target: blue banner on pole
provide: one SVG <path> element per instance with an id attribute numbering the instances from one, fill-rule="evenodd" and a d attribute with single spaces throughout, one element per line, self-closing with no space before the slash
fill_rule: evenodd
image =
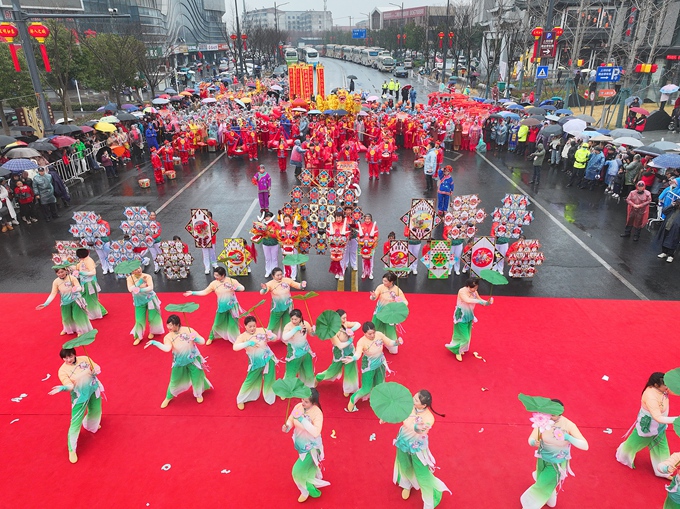
<path id="1" fill-rule="evenodd" d="M 352 32 L 352 38 L 355 39 L 366 39 L 367 35 L 367 30 L 365 29 L 353 29 Z"/>

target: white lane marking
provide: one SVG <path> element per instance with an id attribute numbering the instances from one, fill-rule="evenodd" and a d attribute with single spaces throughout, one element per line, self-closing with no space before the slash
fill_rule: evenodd
<path id="1" fill-rule="evenodd" d="M 453 162 L 457 161 L 461 156 L 462 158 L 462 153 L 455 153 L 455 156 L 453 157 L 449 157 L 445 156 L 444 159 L 448 159 L 452 161 Z"/>
<path id="2" fill-rule="evenodd" d="M 245 224 L 253 211 L 255 207 L 258 203 L 258 198 L 255 198 L 246 212 L 241 221 L 234 232 L 231 236 L 231 238 L 237 238 Z"/>
<path id="3" fill-rule="evenodd" d="M 534 205 L 545 214 L 562 230 L 570 237 L 608 271 L 641 300 L 650 300 L 647 296 L 639 290 L 619 272 L 615 269 L 573 233 L 544 206 L 532 195 L 531 199 Z M 508 182 L 515 188 L 523 194 L 525 194 L 524 190 L 493 163 L 482 154 L 476 154 L 481 157 L 491 166 Z"/>
<path id="4" fill-rule="evenodd" d="M 172 196 L 164 203 L 160 207 L 156 208 L 155 212 L 158 213 L 162 211 L 189 187 L 211 168 L 216 163 L 226 154 L 223 152 L 205 168 L 193 178 Z"/>

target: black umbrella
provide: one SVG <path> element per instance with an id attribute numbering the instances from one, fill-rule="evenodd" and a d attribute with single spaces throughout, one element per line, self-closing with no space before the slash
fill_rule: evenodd
<path id="1" fill-rule="evenodd" d="M 0 135 L 0 147 L 3 147 L 11 143 L 17 142 L 16 138 L 9 136 L 4 135 Z"/>
<path id="2" fill-rule="evenodd" d="M 45 141 L 35 141 L 37 142 L 33 142 L 28 145 L 29 147 L 39 151 L 49 152 L 56 151 L 57 147 L 50 143 Z"/>
<path id="3" fill-rule="evenodd" d="M 112 151 L 110 147 L 109 146 L 105 146 L 100 149 L 99 150 L 96 155 L 96 160 L 101 163 L 101 157 L 104 152 L 108 152 L 109 156 L 112 156 Z"/>
<path id="4" fill-rule="evenodd" d="M 10 129 L 11 131 L 30 132 L 34 132 L 35 128 L 28 126 L 11 126 Z"/>
<path id="5" fill-rule="evenodd" d="M 64 125 L 63 124 L 54 126 L 54 133 L 58 135 L 68 135 L 74 133 L 80 133 L 81 129 L 77 126 L 71 125 Z"/>
<path id="6" fill-rule="evenodd" d="M 665 153 L 665 151 L 655 147 L 649 146 L 643 146 L 641 147 L 635 148 L 634 147 L 633 152 L 645 155 L 657 156 Z"/>
<path id="7" fill-rule="evenodd" d="M 7 169 L 3 168 L 0 167 L 0 178 L 4 178 L 10 175 L 11 173 L 11 171 Z"/>
<path id="8" fill-rule="evenodd" d="M 358 79 L 355 75 L 348 75 L 347 78 L 351 80 Z"/>
<path id="9" fill-rule="evenodd" d="M 115 116 L 121 121 L 134 121 L 138 120 L 137 117 L 129 113 L 122 111 L 124 112 L 118 112 Z"/>

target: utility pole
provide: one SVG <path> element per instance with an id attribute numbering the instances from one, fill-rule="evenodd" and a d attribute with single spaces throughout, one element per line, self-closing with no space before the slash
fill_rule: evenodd
<path id="1" fill-rule="evenodd" d="M 241 38 L 240 24 L 239 20 L 238 7 L 238 0 L 234 0 L 235 10 L 237 38 L 235 42 L 238 48 L 238 57 L 237 70 L 240 64 L 242 74 L 245 75 L 246 71 L 245 65 L 243 59 L 243 42 Z"/>
<path id="2" fill-rule="evenodd" d="M 443 55 L 442 57 L 443 61 L 442 74 L 442 78 L 441 82 L 446 84 L 446 74 L 447 52 L 447 48 L 443 43 Z M 446 36 L 448 36 L 450 41 L 451 39 L 449 34 L 451 33 L 450 28 L 449 12 L 450 4 L 450 0 L 447 0 L 446 11 L 446 22 L 445 24 L 447 33 Z"/>
<path id="3" fill-rule="evenodd" d="M 555 0 L 549 0 L 546 21 L 546 26 L 543 32 L 552 30 L 553 26 L 553 16 Z M 540 100 L 542 89 L 543 81 L 545 81 L 541 79 L 536 80 L 535 105 L 540 104 Z"/>
<path id="4" fill-rule="evenodd" d="M 27 21 L 31 19 L 67 19 L 90 18 L 109 18 L 114 17 L 127 18 L 131 15 L 118 15 L 116 10 L 109 9 L 109 15 L 67 14 L 33 13 L 29 15 L 22 10 L 20 0 L 12 0 L 12 16 L 19 32 L 19 36 L 26 60 L 30 76 L 36 97 L 45 133 L 52 132 L 52 124 L 48 112 L 47 103 L 41 82 L 31 42 L 31 38 L 28 32 Z"/>

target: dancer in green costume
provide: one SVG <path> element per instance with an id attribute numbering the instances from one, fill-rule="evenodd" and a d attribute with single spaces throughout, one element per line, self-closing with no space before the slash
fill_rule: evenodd
<path id="1" fill-rule="evenodd" d="M 342 324 L 341 328 L 336 335 L 331 338 L 333 358 L 331 365 L 324 371 L 316 375 L 316 381 L 322 381 L 327 380 L 332 381 L 343 377 L 343 393 L 346 398 L 359 389 L 359 381 L 356 361 L 344 365 L 341 358 L 354 356 L 355 351 L 353 340 L 354 334 L 362 325 L 358 322 L 352 322 L 348 321 L 346 312 L 340 308 L 336 312 L 340 315 Z"/>
<path id="2" fill-rule="evenodd" d="M 93 329 L 88 316 L 86 303 L 82 296 L 82 288 L 77 278 L 69 274 L 68 270 L 64 268 L 56 268 L 55 270 L 57 277 L 53 282 L 51 292 L 47 299 L 44 303 L 37 306 L 35 310 L 41 310 L 48 306 L 58 294 L 60 298 L 61 312 L 63 328 L 60 334 L 76 334 L 81 335 Z"/>
<path id="3" fill-rule="evenodd" d="M 272 271 L 272 280 L 266 283 L 261 284 L 260 294 L 264 295 L 270 291 L 272 295 L 272 304 L 269 323 L 267 329 L 273 332 L 279 340 L 282 339 L 283 330 L 290 320 L 289 312 L 293 309 L 291 294 L 291 288 L 296 289 L 305 289 L 307 285 L 306 280 L 299 283 L 289 278 L 284 277 L 282 269 L 276 266 Z"/>
<path id="4" fill-rule="evenodd" d="M 669 458 L 658 465 L 658 470 L 672 479 L 671 483 L 666 486 L 667 494 L 663 509 L 680 509 L 680 453 L 674 453 Z"/>
<path id="5" fill-rule="evenodd" d="M 308 334 L 314 335 L 315 331 L 315 327 L 302 319 L 302 312 L 298 309 L 293 309 L 290 313 L 290 321 L 284 328 L 282 340 L 287 346 L 286 366 L 284 378 L 293 378 L 297 377 L 308 387 L 314 387 L 316 383 L 314 372 L 313 360 L 316 356 L 310 347 L 308 340 Z"/>
<path id="6" fill-rule="evenodd" d="M 351 396 L 350 401 L 347 407 L 347 411 L 352 412 L 357 411 L 355 402 L 369 398 L 372 388 L 384 382 L 386 371 L 390 371 L 389 370 L 383 351 L 384 346 L 390 347 L 402 344 L 401 338 L 395 341 L 392 340 L 382 333 L 376 331 L 376 327 L 373 322 L 365 322 L 362 327 L 364 335 L 357 343 L 355 352 L 352 356 L 344 357 L 340 360 L 345 364 L 355 363 L 361 359 L 362 373 L 361 388 Z"/>
<path id="7" fill-rule="evenodd" d="M 459 290 L 453 318 L 453 334 L 451 342 L 445 345 L 447 349 L 454 353 L 458 361 L 462 361 L 462 355 L 468 351 L 470 343 L 472 326 L 476 319 L 474 315 L 474 309 L 476 304 L 487 306 L 493 304 L 493 297 L 487 301 L 480 298 L 478 292 L 479 282 L 479 278 L 469 278 L 466 282 L 465 286 Z"/>
<path id="8" fill-rule="evenodd" d="M 557 501 L 557 494 L 562 488 L 563 483 L 569 475 L 574 475 L 570 465 L 572 444 L 576 448 L 586 451 L 589 447 L 588 443 L 574 423 L 562 415 L 551 415 L 534 413 L 532 418 L 534 429 L 529 438 L 529 445 L 536 448 L 537 466 L 533 476 L 536 482 L 523 493 L 520 500 L 523 509 L 540 509 L 546 504 L 550 507 L 554 507 Z M 562 404 L 558 399 L 552 401 Z"/>
<path id="9" fill-rule="evenodd" d="M 634 469 L 634 460 L 637 453 L 644 448 L 649 448 L 651 462 L 656 476 L 667 477 L 667 473 L 659 471 L 658 465 L 669 457 L 670 453 L 666 433 L 668 424 L 672 424 L 677 417 L 668 417 L 669 410 L 668 389 L 664 383 L 664 372 L 655 372 L 650 377 L 642 394 L 641 407 L 635 423 L 629 432 L 629 436 L 618 448 L 616 452 L 616 459 L 621 463 Z"/>
<path id="10" fill-rule="evenodd" d="M 318 489 L 331 484 L 323 479 L 320 464 L 324 458 L 324 450 L 321 435 L 323 427 L 323 415 L 319 401 L 319 394 L 313 387 L 309 398 L 303 398 L 293 409 L 282 429 L 285 434 L 293 428 L 293 440 L 295 448 L 299 456 L 293 467 L 292 472 L 293 479 L 301 494 L 297 502 L 304 502 L 309 497 L 318 498 L 322 494 Z"/>
<path id="11" fill-rule="evenodd" d="M 243 311 L 238 302 L 234 292 L 246 290 L 236 279 L 227 277 L 227 273 L 224 267 L 217 267 L 213 269 L 213 273 L 215 280 L 209 284 L 207 288 L 201 291 L 188 291 L 183 294 L 185 297 L 192 296 L 204 296 L 215 291 L 218 306 L 215 318 L 206 344 L 210 345 L 215 337 L 226 339 L 233 344 L 240 332 L 238 324 L 238 317 Z"/>
<path id="12" fill-rule="evenodd" d="M 173 314 L 168 317 L 167 322 L 169 333 L 165 335 L 163 343 L 153 340 L 147 342 L 144 347 L 155 346 L 162 351 L 173 354 L 173 362 L 170 382 L 166 393 L 166 397 L 162 403 L 161 408 L 167 407 L 171 399 L 192 388 L 194 396 L 199 404 L 203 402 L 203 392 L 213 387 L 205 375 L 207 366 L 196 345 L 205 343 L 204 339 L 193 329 L 182 325 L 179 316 Z"/>
<path id="13" fill-rule="evenodd" d="M 447 486 L 439 479 L 433 475 L 436 465 L 435 459 L 429 450 L 429 432 L 435 421 L 432 408 L 432 397 L 429 391 L 421 390 L 413 396 L 414 407 L 408 418 L 404 420 L 394 443 L 397 449 L 394 467 L 393 482 L 402 488 L 402 496 L 404 500 L 408 499 L 412 488 L 420 490 L 424 509 L 432 509 L 440 504 L 444 490 L 451 493 Z M 437 414 L 444 418 L 444 414 Z"/>
<path id="14" fill-rule="evenodd" d="M 382 279 L 383 283 L 376 288 L 370 295 L 370 300 L 377 300 L 376 306 L 372 320 L 375 326 L 377 331 L 382 333 L 390 339 L 396 341 L 399 339 L 395 325 L 382 322 L 377 316 L 378 312 L 387 304 L 393 302 L 401 302 L 408 306 L 408 302 L 402 290 L 396 285 L 397 277 L 393 272 L 387 272 Z M 388 346 L 388 351 L 393 354 L 398 353 L 398 344 Z"/>
<path id="15" fill-rule="evenodd" d="M 101 319 L 108 312 L 99 301 L 98 295 L 101 290 L 97 282 L 96 269 L 96 265 L 93 259 L 89 255 L 89 251 L 84 248 L 76 249 L 76 254 L 79 260 L 76 266 L 77 271 L 73 274 L 79 278 L 83 291 L 83 296 L 87 305 L 87 311 L 89 319 Z"/>
<path id="16" fill-rule="evenodd" d="M 134 338 L 133 345 L 138 345 L 143 338 L 148 314 L 149 331 L 148 338 L 152 340 L 155 334 L 163 334 L 164 332 L 160 310 L 161 303 L 154 290 L 153 278 L 149 275 L 144 273 L 141 264 L 127 277 L 127 285 L 128 291 L 132 294 L 135 311 L 135 324 L 131 332 Z"/>
<path id="17" fill-rule="evenodd" d="M 100 427 L 101 416 L 102 412 L 101 399 L 104 388 L 97 376 L 101 371 L 99 366 L 86 356 L 76 356 L 75 348 L 61 349 L 60 356 L 64 362 L 59 370 L 58 375 L 62 385 L 54 387 L 48 394 L 52 395 L 65 391 L 70 392 L 72 409 L 71 414 L 71 422 L 68 433 L 68 443 L 69 459 L 71 463 L 76 463 L 78 459 L 76 449 L 81 426 L 92 433 L 96 433 Z"/>
<path id="18" fill-rule="evenodd" d="M 270 331 L 256 326 L 256 318 L 251 315 L 244 318 L 245 331 L 234 341 L 233 350 L 238 351 L 245 349 L 249 359 L 248 374 L 237 395 L 237 407 L 242 411 L 245 407 L 245 403 L 257 400 L 262 392 L 263 398 L 267 404 L 272 405 L 276 397 L 273 391 L 273 383 L 276 378 L 275 366 L 278 360 L 266 342 L 276 340 L 276 336 Z"/>

